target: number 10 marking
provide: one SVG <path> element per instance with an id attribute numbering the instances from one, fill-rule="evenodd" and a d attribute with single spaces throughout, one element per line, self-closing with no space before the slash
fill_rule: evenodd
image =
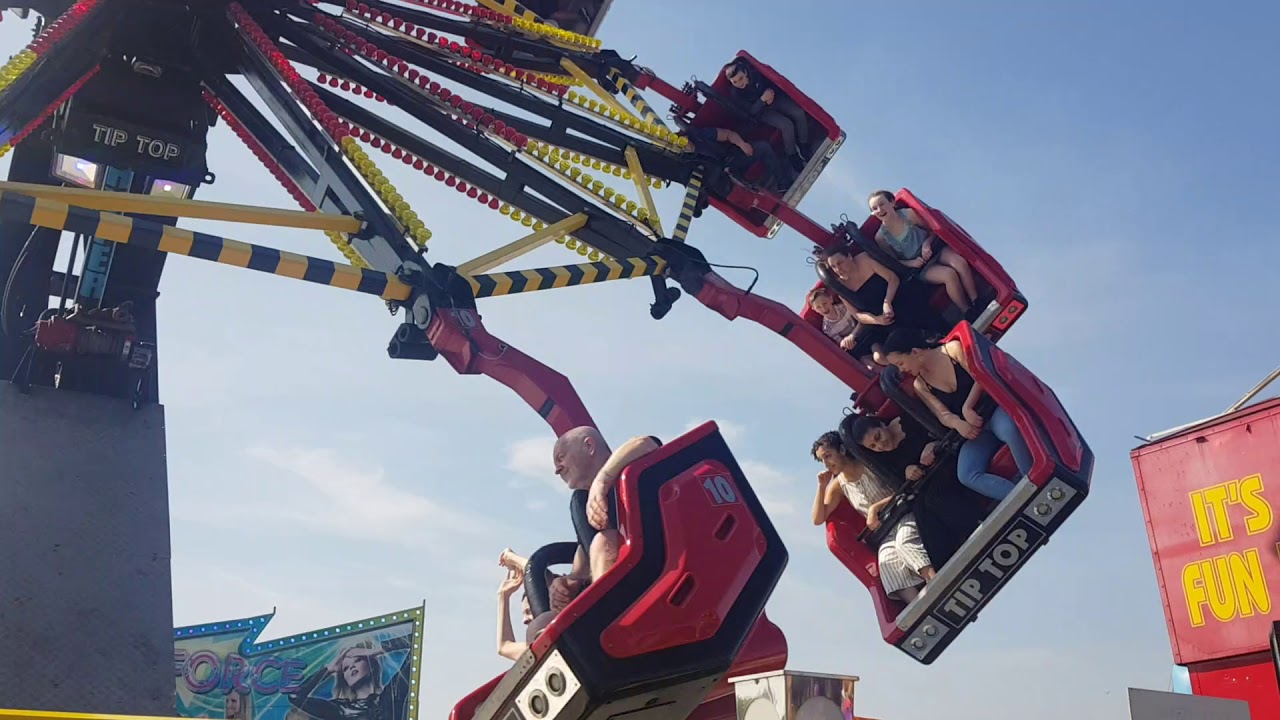
<path id="1" fill-rule="evenodd" d="M 718 475 L 712 478 L 705 478 L 703 486 L 708 493 L 714 505 L 721 505 L 737 503 L 738 499 L 734 488 L 727 478 L 721 475 Z"/>

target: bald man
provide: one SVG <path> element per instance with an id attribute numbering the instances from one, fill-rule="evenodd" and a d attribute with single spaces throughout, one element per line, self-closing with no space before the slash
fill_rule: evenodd
<path id="1" fill-rule="evenodd" d="M 579 545 L 571 572 L 553 583 L 551 592 L 562 601 L 575 595 L 591 580 L 599 577 L 615 563 L 621 546 L 621 537 L 617 530 L 617 502 L 616 483 L 622 471 L 631 463 L 661 446 L 661 441 L 654 436 L 633 437 L 612 453 L 600 432 L 593 427 L 581 426 L 569 430 L 557 440 L 553 450 L 555 470 L 571 491 L 570 513 Z"/>

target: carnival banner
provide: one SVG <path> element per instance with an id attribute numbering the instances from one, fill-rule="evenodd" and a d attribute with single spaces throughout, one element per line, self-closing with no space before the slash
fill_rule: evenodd
<path id="1" fill-rule="evenodd" d="M 257 640 L 274 614 L 175 629 L 175 666 L 178 717 L 236 720 L 416 720 L 423 609 L 417 608 L 264 642 Z"/>

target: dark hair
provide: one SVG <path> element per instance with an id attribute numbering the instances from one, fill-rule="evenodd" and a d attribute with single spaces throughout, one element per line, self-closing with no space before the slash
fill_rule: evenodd
<path id="1" fill-rule="evenodd" d="M 842 255 L 852 257 L 852 253 L 849 247 L 843 244 L 839 244 L 832 247 L 823 249 L 818 253 L 820 260 L 824 262 L 834 256 Z"/>
<path id="2" fill-rule="evenodd" d="M 891 205 L 895 204 L 895 198 L 893 194 L 886 190 L 877 190 L 869 195 L 868 199 L 868 203 L 878 197 L 884 197 Z"/>
<path id="3" fill-rule="evenodd" d="M 750 67 L 745 58 L 738 57 L 728 63 L 723 67 L 722 71 L 729 75 L 746 74 L 750 77 Z M 732 72 L 726 72 L 732 70 Z"/>
<path id="4" fill-rule="evenodd" d="M 882 353 L 886 355 L 898 353 L 906 354 L 918 349 L 925 350 L 937 348 L 939 344 L 920 330 L 909 328 L 899 328 L 894 330 L 887 336 L 882 345 Z"/>
<path id="5" fill-rule="evenodd" d="M 819 448 L 826 447 L 840 454 L 847 454 L 846 452 L 839 433 L 835 431 L 829 431 L 822 434 L 813 444 L 811 450 L 811 454 L 816 461 L 818 457 Z"/>
<path id="6" fill-rule="evenodd" d="M 871 416 L 848 415 L 840 422 L 839 435 L 842 442 L 846 447 L 860 446 L 868 433 L 876 428 L 885 427 L 885 422 L 878 418 Z"/>

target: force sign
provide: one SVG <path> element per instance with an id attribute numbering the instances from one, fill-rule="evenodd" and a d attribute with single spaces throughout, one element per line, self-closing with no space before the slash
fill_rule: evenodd
<path id="1" fill-rule="evenodd" d="M 971 621 L 976 613 L 1017 571 L 1029 556 L 1046 538 L 1044 531 L 1019 515 L 988 548 L 982 558 L 963 577 L 949 596 L 932 613 L 939 620 L 956 629 Z"/>
<path id="2" fill-rule="evenodd" d="M 182 153 L 182 147 L 174 143 L 152 138 L 142 134 L 132 134 L 126 130 L 97 123 L 92 124 L 94 135 L 94 142 L 105 145 L 114 149 L 123 146 L 134 148 L 138 154 L 165 161 L 171 161 L 179 157 Z"/>

